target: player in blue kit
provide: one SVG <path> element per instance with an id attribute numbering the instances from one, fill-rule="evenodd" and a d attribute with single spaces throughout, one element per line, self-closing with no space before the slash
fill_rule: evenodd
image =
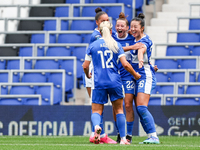
<path id="1" fill-rule="evenodd" d="M 111 101 L 116 115 L 117 121 L 117 125 L 119 129 L 121 140 L 120 144 L 129 144 L 125 137 L 125 117 L 123 113 L 123 96 L 122 83 L 120 77 L 118 73 L 118 66 L 117 61 L 119 58 L 123 66 L 128 71 L 138 80 L 141 76 L 135 72 L 131 66 L 126 60 L 122 46 L 118 43 L 111 37 L 112 29 L 112 25 L 109 21 L 105 21 L 100 24 L 100 31 L 103 37 L 99 39 L 91 44 L 87 50 L 85 61 L 83 64 L 84 71 L 87 77 L 91 79 L 91 75 L 89 72 L 89 66 L 90 62 L 92 62 L 94 69 L 92 80 L 92 108 L 92 114 L 91 118 L 92 122 L 95 127 L 94 143 L 99 143 L 100 139 L 101 127 L 99 126 L 101 121 L 101 115 L 103 111 L 104 104 L 108 102 L 108 94 Z"/>
<path id="2" fill-rule="evenodd" d="M 131 74 L 125 70 L 120 62 L 119 63 L 119 67 L 121 79 L 124 87 L 125 94 L 124 103 L 125 101 L 126 117 L 127 133 L 126 137 L 127 141 L 131 143 L 132 141 L 132 131 L 134 122 L 134 118 L 133 103 L 135 91 L 135 80 Z M 117 32 L 116 33 L 113 37 L 116 41 L 120 43 L 123 47 L 131 45 L 133 45 L 134 39 L 135 39 L 132 35 L 128 34 L 129 26 L 128 20 L 126 18 L 124 13 L 122 12 L 121 12 L 118 19 L 117 19 L 115 28 Z M 125 52 L 126 58 L 128 62 L 131 62 L 131 56 L 130 51 L 126 51 L 128 52 Z M 120 143 L 120 136 L 118 131 L 118 133 L 117 142 Z M 140 48 L 135 46 L 137 50 L 137 48 Z M 116 126 L 116 121 L 115 124 Z M 117 126 L 116 127 L 117 129 Z"/>
<path id="3" fill-rule="evenodd" d="M 155 88 L 156 84 L 156 80 L 155 73 L 154 69 L 150 62 L 151 58 L 152 46 L 153 44 L 151 40 L 144 32 L 144 24 L 145 24 L 144 20 L 144 16 L 143 14 L 139 14 L 136 18 L 132 19 L 131 24 L 131 30 L 132 34 L 135 38 L 135 43 L 141 42 L 141 43 L 145 45 L 144 47 L 139 49 L 136 51 L 132 50 L 130 51 L 132 56 L 132 65 L 136 72 L 137 72 L 141 75 L 140 79 L 136 81 L 136 109 L 138 114 L 140 118 L 140 121 L 142 125 L 144 130 L 147 134 L 148 137 L 149 138 L 142 142 L 145 144 L 158 144 L 160 143 L 156 133 L 155 124 L 153 117 L 147 108 L 150 97 L 151 91 Z"/>
<path id="4" fill-rule="evenodd" d="M 90 43 L 90 44 L 92 43 L 102 37 L 101 36 L 99 29 L 100 23 L 104 21 L 109 21 L 109 17 L 108 17 L 107 13 L 106 13 L 100 8 L 96 8 L 95 10 L 96 14 L 95 18 L 97 26 L 97 27 L 94 31 L 91 36 Z M 100 125 L 102 129 L 101 136 L 101 141 L 99 142 L 103 143 L 116 144 L 116 141 L 115 141 L 107 136 L 104 132 L 103 127 L 103 114 L 102 112 L 101 119 L 101 123 Z M 85 84 L 89 97 L 91 97 L 91 91 L 92 83 L 92 79 L 88 79 L 84 74 L 85 78 Z M 94 128 L 92 125 L 92 131 L 91 135 L 89 139 L 90 142 L 95 142 L 93 141 L 94 133 Z M 92 72 L 93 68 L 92 64 L 91 62 L 89 69 L 90 69 L 89 72 Z"/>

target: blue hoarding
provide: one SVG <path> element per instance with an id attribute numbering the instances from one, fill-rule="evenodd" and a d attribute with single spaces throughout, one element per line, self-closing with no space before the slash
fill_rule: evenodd
<path id="1" fill-rule="evenodd" d="M 91 124 L 90 120 L 91 110 L 91 106 L 0 106 L 0 135 L 24 135 L 59 136 L 67 136 L 78 135 L 89 136 L 91 132 Z M 156 130 L 159 135 L 166 135 L 189 136 L 199 136 L 200 130 L 200 106 L 149 106 L 149 110 L 153 115 L 155 120 Z M 104 113 L 104 128 L 106 133 L 110 135 L 116 135 L 116 131 L 113 119 L 111 106 L 105 106 Z M 133 130 L 133 135 L 138 135 L 143 136 L 145 134 L 139 122 L 138 116 L 135 112 L 135 118 Z"/>

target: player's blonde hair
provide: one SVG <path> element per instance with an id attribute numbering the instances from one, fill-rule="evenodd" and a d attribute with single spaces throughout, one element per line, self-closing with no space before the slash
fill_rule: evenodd
<path id="1" fill-rule="evenodd" d="M 108 21 L 103 21 L 100 25 L 99 29 L 102 35 L 102 37 L 104 40 L 108 48 L 114 52 L 115 53 L 117 53 L 119 49 L 117 42 L 114 40 L 110 33 L 110 30 L 112 30 L 112 26 L 114 26 Z"/>

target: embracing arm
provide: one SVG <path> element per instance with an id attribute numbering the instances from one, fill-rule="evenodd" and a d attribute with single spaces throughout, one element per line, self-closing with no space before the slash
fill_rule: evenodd
<path id="1" fill-rule="evenodd" d="M 120 57 L 120 62 L 121 62 L 123 67 L 130 73 L 133 75 L 136 80 L 137 80 L 142 76 L 136 72 L 135 71 L 130 64 L 126 59 L 125 56 L 121 56 L 123 57 Z"/>
<path id="2" fill-rule="evenodd" d="M 134 45 L 123 47 L 124 51 L 126 52 L 127 51 L 134 50 L 138 50 L 143 47 L 144 47 L 144 44 L 143 44 L 139 42 L 139 43 L 134 44 Z"/>
<path id="3" fill-rule="evenodd" d="M 139 67 L 140 68 L 142 68 L 143 64 L 143 56 L 146 51 L 146 47 L 142 47 L 144 48 L 139 49 L 138 53 Z"/>

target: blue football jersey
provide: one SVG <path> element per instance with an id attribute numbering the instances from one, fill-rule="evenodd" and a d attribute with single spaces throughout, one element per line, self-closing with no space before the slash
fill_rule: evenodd
<path id="1" fill-rule="evenodd" d="M 118 43 L 119 50 L 118 53 L 114 53 L 113 51 L 109 50 L 103 38 L 100 38 L 92 43 L 88 48 L 86 54 L 86 60 L 87 60 L 91 61 L 93 65 L 92 82 L 92 89 L 103 89 L 114 88 L 120 86 L 122 86 L 122 84 L 120 76 L 118 72 L 118 61 L 117 61 L 121 56 L 125 56 L 123 49 L 120 43 Z"/>
<path id="2" fill-rule="evenodd" d="M 96 28 L 92 34 L 91 36 L 90 43 L 89 44 L 93 43 L 93 42 L 102 37 L 99 30 Z"/>
<path id="3" fill-rule="evenodd" d="M 127 35 L 125 38 L 119 38 L 117 33 L 116 32 L 114 36 L 113 34 L 113 38 L 123 46 L 121 47 L 125 47 L 128 46 L 133 45 L 135 39 L 132 35 L 128 34 Z M 119 69 L 121 77 L 122 78 L 129 76 L 132 76 L 129 72 L 125 70 L 120 61 L 119 63 Z M 130 51 L 126 51 L 128 52 L 125 52 L 126 58 L 129 63 L 131 63 L 131 55 Z"/>
<path id="4" fill-rule="evenodd" d="M 146 35 L 138 41 L 136 42 L 135 40 L 135 44 L 136 43 L 140 42 L 146 46 L 146 51 L 143 56 L 143 60 L 144 66 L 141 68 L 139 68 L 139 64 L 138 55 L 137 56 L 138 52 L 137 50 L 131 50 L 132 59 L 131 63 L 132 61 L 132 65 L 135 70 L 135 71 L 140 73 L 142 77 L 140 78 L 145 77 L 151 72 L 148 72 L 144 69 L 148 66 L 149 66 L 152 73 L 155 74 L 154 69 L 150 63 L 151 59 L 151 56 L 153 43 L 149 37 L 150 36 Z"/>

